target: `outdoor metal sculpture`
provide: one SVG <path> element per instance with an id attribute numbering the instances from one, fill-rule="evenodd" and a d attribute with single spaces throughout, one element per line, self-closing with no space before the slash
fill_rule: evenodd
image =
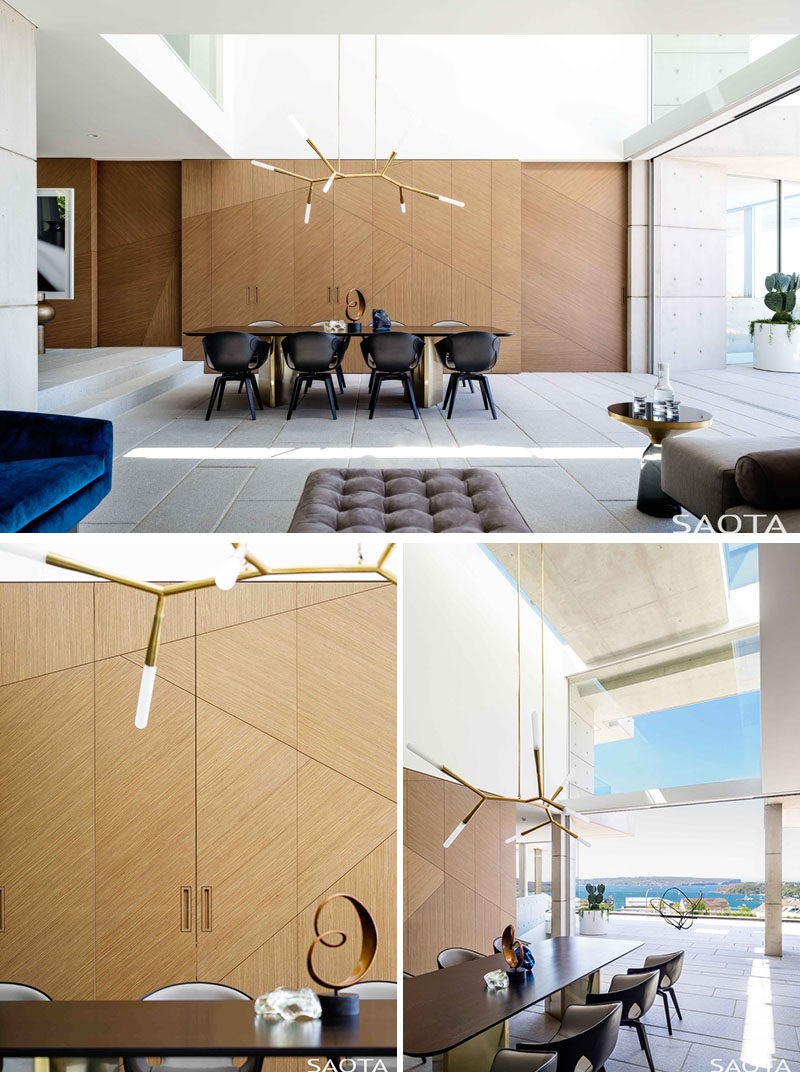
<path id="1" fill-rule="evenodd" d="M 698 914 L 697 908 L 703 903 L 703 895 L 701 890 L 700 896 L 694 899 L 690 898 L 678 887 L 669 887 L 660 898 L 649 898 L 649 907 L 669 924 L 679 930 L 690 929 Z M 677 901 L 671 901 L 668 896 L 672 891 L 679 895 Z M 682 902 L 688 906 L 684 909 L 680 907 Z"/>

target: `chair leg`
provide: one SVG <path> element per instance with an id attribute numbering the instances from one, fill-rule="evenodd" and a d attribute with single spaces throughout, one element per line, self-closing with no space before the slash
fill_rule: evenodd
<path id="1" fill-rule="evenodd" d="M 677 1014 L 679 1019 L 682 1020 L 682 1016 L 678 1002 L 677 997 L 673 988 L 670 988 L 668 991 L 672 999 Z"/>
<path id="2" fill-rule="evenodd" d="M 287 416 L 287 421 L 291 419 L 292 414 L 297 405 L 299 400 L 300 390 L 303 382 L 302 378 L 299 374 L 295 380 L 289 405 Z"/>
<path id="3" fill-rule="evenodd" d="M 254 374 L 250 373 L 250 380 L 256 400 L 260 410 L 264 409 L 263 401 L 260 392 L 257 379 Z"/>
<path id="4" fill-rule="evenodd" d="M 220 377 L 214 378 L 214 381 L 210 399 L 205 418 L 207 422 L 210 418 L 213 408 L 220 381 Z"/>
<path id="5" fill-rule="evenodd" d="M 251 414 L 251 418 L 254 422 L 256 420 L 254 398 L 252 388 L 249 377 L 248 377 L 243 381 L 245 385 Z"/>
<path id="6" fill-rule="evenodd" d="M 220 380 L 220 387 L 217 398 L 217 411 L 221 410 L 221 405 L 222 403 L 226 385 L 227 381 L 222 377 Z"/>
<path id="7" fill-rule="evenodd" d="M 374 385 L 375 377 L 376 373 L 373 368 L 370 373 L 369 381 L 368 386 L 368 393 L 371 395 Z"/>
<path id="8" fill-rule="evenodd" d="M 452 389 L 450 393 L 450 397 L 447 415 L 447 420 L 451 419 L 457 392 L 459 378 L 458 374 L 453 374 L 451 377 L 451 381 Z"/>
<path id="9" fill-rule="evenodd" d="M 375 409 L 383 378 L 377 374 L 375 374 L 373 387 L 370 400 L 369 419 L 373 419 Z"/>
<path id="10" fill-rule="evenodd" d="M 415 419 L 419 420 L 419 415 L 414 395 L 409 372 L 403 375 L 403 384 L 406 390 L 409 403 L 413 412 Z"/>
<path id="11" fill-rule="evenodd" d="M 481 378 L 479 381 L 479 385 L 481 390 L 481 394 L 483 399 L 485 411 L 489 409 L 488 397 L 486 391 L 486 386 L 485 381 Z"/>
<path id="12" fill-rule="evenodd" d="M 238 389 L 237 394 L 241 394 L 244 384 L 244 380 L 240 380 Z"/>
<path id="13" fill-rule="evenodd" d="M 336 400 L 335 394 L 333 389 L 332 378 L 330 375 L 325 375 L 324 380 L 325 384 L 333 419 L 337 420 L 337 413 L 336 411 L 338 407 Z"/>
<path id="14" fill-rule="evenodd" d="M 649 1066 L 650 1072 L 655 1072 L 655 1070 L 646 1029 L 644 1024 L 640 1022 L 636 1022 L 635 1026 L 638 1034 L 641 1047 L 645 1054 Z"/>
<path id="15" fill-rule="evenodd" d="M 345 379 L 341 366 L 337 366 L 336 371 L 340 394 L 344 392 L 346 386 Z"/>
<path id="16" fill-rule="evenodd" d="M 473 381 L 469 378 L 465 376 L 462 382 L 470 387 L 470 391 L 474 394 L 474 386 Z"/>
<path id="17" fill-rule="evenodd" d="M 311 379 L 306 379 L 305 382 L 305 387 L 303 393 L 304 396 L 307 395 L 311 384 Z"/>
<path id="18" fill-rule="evenodd" d="M 662 996 L 665 1010 L 666 1020 L 669 1035 L 672 1035 L 672 1030 L 668 999 L 666 991 L 662 991 Z"/>
<path id="19" fill-rule="evenodd" d="M 481 381 L 485 388 L 493 418 L 494 420 L 498 419 L 489 382 L 488 377 L 482 375 Z"/>

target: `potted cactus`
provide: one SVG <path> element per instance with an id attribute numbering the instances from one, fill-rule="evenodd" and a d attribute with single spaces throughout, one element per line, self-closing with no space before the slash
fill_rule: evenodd
<path id="1" fill-rule="evenodd" d="M 585 935 L 603 935 L 608 932 L 610 907 L 603 901 L 606 886 L 601 883 L 596 886 L 588 882 L 585 887 L 587 896 L 585 901 L 577 911 L 580 918 L 580 934 Z"/>
<path id="2" fill-rule="evenodd" d="M 764 299 L 767 308 L 774 313 L 770 319 L 758 320 L 751 322 L 751 335 L 754 346 L 754 368 L 768 371 L 787 372 L 800 372 L 800 335 L 795 332 L 800 322 L 793 317 L 800 275 L 795 274 L 774 273 L 766 277 L 765 284 L 767 292 Z"/>

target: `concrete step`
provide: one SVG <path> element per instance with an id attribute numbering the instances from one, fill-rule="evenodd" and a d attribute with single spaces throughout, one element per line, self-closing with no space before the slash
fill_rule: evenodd
<path id="1" fill-rule="evenodd" d="M 50 388 L 39 393 L 39 411 L 111 419 L 190 381 L 203 376 L 203 362 L 183 362 L 180 350 L 176 350 L 177 358 L 164 366 L 142 374 L 140 364 L 128 366 L 125 377 L 119 379 L 115 377 L 113 383 L 103 382 L 103 374 L 99 374 L 100 383 L 91 383 L 95 376 L 85 377 L 81 392 L 74 394 L 70 387 L 66 399 L 60 400 L 52 394 L 57 388 Z"/>

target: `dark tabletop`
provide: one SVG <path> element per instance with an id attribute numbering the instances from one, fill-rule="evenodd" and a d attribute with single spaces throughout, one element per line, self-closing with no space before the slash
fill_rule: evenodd
<path id="1" fill-rule="evenodd" d="M 646 424 L 647 423 L 665 424 L 678 427 L 685 425 L 695 426 L 711 423 L 712 415 L 708 412 L 699 410 L 682 404 L 678 405 L 678 415 L 674 417 L 654 414 L 652 403 L 647 402 L 644 413 L 640 411 L 634 412 L 633 403 L 616 403 L 608 406 L 609 415 L 625 422 Z"/>
<path id="2" fill-rule="evenodd" d="M 522 983 L 513 983 L 505 990 L 487 991 L 483 977 L 488 971 L 506 968 L 503 954 L 498 954 L 404 980 L 404 1029 L 403 1052 L 415 1056 L 440 1054 L 454 1047 L 640 947 L 643 942 L 576 936 L 545 940 L 531 944 L 536 963 L 533 973 Z"/>
<path id="3" fill-rule="evenodd" d="M 284 336 L 301 332 L 313 331 L 322 332 L 322 326 L 298 325 L 283 325 L 275 327 L 250 326 L 251 325 L 229 325 L 204 327 L 190 330 L 186 330 L 182 333 L 187 336 L 203 336 L 217 332 L 230 331 L 244 332 L 263 337 Z M 511 336 L 511 332 L 505 329 L 484 326 L 450 327 L 424 325 L 418 326 L 393 327 L 391 331 L 422 336 L 441 337 L 465 331 L 487 332 L 502 337 Z M 372 328 L 364 324 L 360 333 L 335 333 L 355 336 L 373 334 Z"/>
<path id="4" fill-rule="evenodd" d="M 228 1055 L 232 1056 L 393 1055 L 396 1051 L 397 1002 L 390 1000 L 361 1000 L 359 1016 L 336 1021 L 274 1022 L 255 1017 L 253 1002 L 234 1000 L 184 1002 L 152 1001 L 80 1002 L 0 1002 L 0 1056 L 19 1056 Z"/>

